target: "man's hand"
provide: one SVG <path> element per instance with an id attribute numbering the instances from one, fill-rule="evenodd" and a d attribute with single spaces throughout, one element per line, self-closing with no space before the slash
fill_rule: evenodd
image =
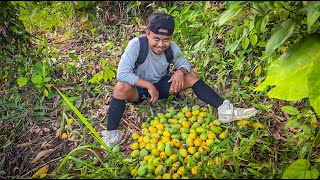
<path id="1" fill-rule="evenodd" d="M 154 103 L 158 98 L 159 96 L 159 92 L 153 84 L 152 84 L 147 88 L 148 90 L 149 95 L 150 93 L 151 99 L 150 97 L 150 102 Z"/>
<path id="2" fill-rule="evenodd" d="M 181 91 L 183 89 L 184 85 L 184 74 L 182 70 L 177 70 L 172 76 L 168 82 L 172 82 L 170 89 L 171 91 L 176 93 L 177 92 Z"/>

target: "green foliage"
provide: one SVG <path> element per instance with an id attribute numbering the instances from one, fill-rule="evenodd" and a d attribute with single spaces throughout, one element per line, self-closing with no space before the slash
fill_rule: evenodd
<path id="1" fill-rule="evenodd" d="M 268 75 L 265 81 L 258 86 L 255 90 L 263 90 L 269 85 L 276 85 L 268 93 L 269 98 L 275 98 L 292 101 L 296 101 L 308 97 L 312 105 L 316 112 L 320 115 L 320 111 L 319 107 L 320 102 L 318 97 L 320 95 L 318 90 L 320 87 L 318 81 L 319 79 L 318 66 L 320 58 L 319 54 L 320 42 L 319 34 L 314 34 L 307 37 L 302 38 L 297 44 L 289 49 L 278 59 L 271 64 L 268 71 Z M 316 65 L 316 68 L 312 67 Z"/>
<path id="2" fill-rule="evenodd" d="M 301 159 L 294 161 L 285 171 L 282 177 L 282 179 L 316 179 L 319 177 L 319 173 L 317 169 L 315 168 L 310 168 L 310 163 L 308 160 L 304 159 Z"/>

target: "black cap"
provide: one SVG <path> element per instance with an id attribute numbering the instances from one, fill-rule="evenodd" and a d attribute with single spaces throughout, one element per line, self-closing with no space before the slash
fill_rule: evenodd
<path id="1" fill-rule="evenodd" d="M 174 29 L 175 25 L 173 16 L 170 15 L 162 12 L 156 12 L 152 14 L 149 19 L 148 27 L 153 33 L 158 34 L 170 36 L 173 34 Z M 159 32 L 160 31 L 158 30 L 162 28 L 167 29 L 169 33 Z"/>

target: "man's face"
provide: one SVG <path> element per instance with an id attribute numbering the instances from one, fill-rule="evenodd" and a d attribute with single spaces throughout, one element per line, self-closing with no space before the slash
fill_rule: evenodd
<path id="1" fill-rule="evenodd" d="M 171 40 L 171 36 L 156 34 L 152 32 L 149 30 L 147 30 L 147 36 L 149 45 L 151 50 L 156 54 L 161 54 L 170 46 Z M 167 32 L 167 30 L 165 29 L 161 29 L 158 31 L 163 32 Z"/>

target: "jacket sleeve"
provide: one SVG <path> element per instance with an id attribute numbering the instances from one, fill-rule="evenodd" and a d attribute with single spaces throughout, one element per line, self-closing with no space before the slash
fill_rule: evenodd
<path id="1" fill-rule="evenodd" d="M 179 68 L 183 67 L 189 72 L 191 71 L 191 67 L 189 62 L 187 60 L 182 53 L 181 49 L 180 48 L 176 43 L 172 41 L 171 44 L 171 46 L 173 53 L 174 58 L 173 59 L 174 68 L 177 69 L 181 69 Z"/>
<path id="2" fill-rule="evenodd" d="M 124 52 L 121 57 L 118 67 L 117 72 L 117 80 L 120 81 L 126 82 L 132 85 L 137 81 L 139 77 L 136 75 L 135 75 L 133 70 L 139 53 L 140 45 L 139 40 L 137 37 L 131 40 L 130 40 Z"/>

